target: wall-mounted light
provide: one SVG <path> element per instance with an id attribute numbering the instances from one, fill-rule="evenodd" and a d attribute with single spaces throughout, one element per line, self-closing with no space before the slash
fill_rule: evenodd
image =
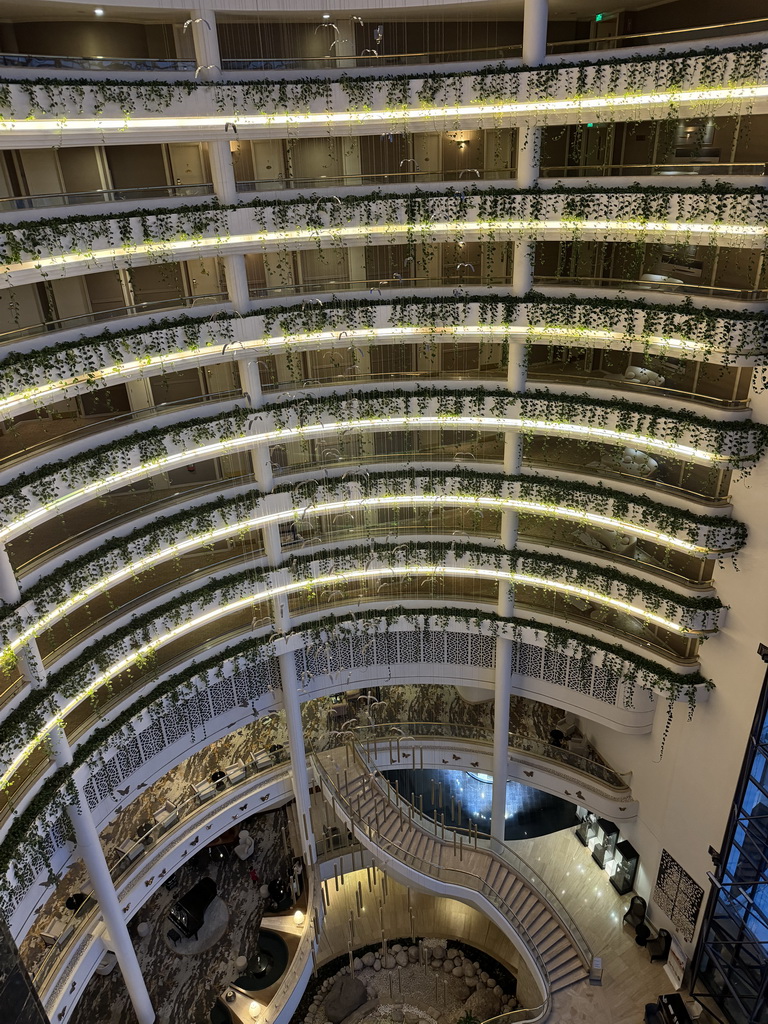
<path id="1" fill-rule="evenodd" d="M 297 926 L 301 926 L 304 921 L 304 913 L 300 910 L 295 910 L 293 917 L 294 924 Z"/>
<path id="2" fill-rule="evenodd" d="M 104 10 L 100 8 L 96 8 L 93 12 L 95 16 L 99 17 L 104 15 Z"/>

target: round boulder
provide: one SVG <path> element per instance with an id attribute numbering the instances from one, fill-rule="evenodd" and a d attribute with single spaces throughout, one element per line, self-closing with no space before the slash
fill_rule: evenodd
<path id="1" fill-rule="evenodd" d="M 401 967 L 406 967 L 409 963 L 409 958 L 408 953 L 401 949 L 401 950 L 396 953 L 395 958 L 397 965 Z"/>
<path id="2" fill-rule="evenodd" d="M 396 959 L 392 954 L 388 953 L 385 958 L 383 965 L 386 969 L 393 969 L 396 965 Z"/>
<path id="3" fill-rule="evenodd" d="M 454 966 L 452 972 L 451 972 L 453 976 L 459 978 L 463 978 L 463 969 L 458 966 Z"/>
<path id="4" fill-rule="evenodd" d="M 368 952 L 363 955 L 362 960 L 363 965 L 369 967 L 374 966 L 375 956 L 373 952 Z"/>
<path id="5" fill-rule="evenodd" d="M 417 945 L 413 945 L 408 948 L 407 953 L 408 958 L 410 962 L 415 963 L 419 961 L 419 949 Z"/>
<path id="6" fill-rule="evenodd" d="M 356 956 L 353 961 L 353 968 L 355 972 L 359 971 L 363 969 L 363 963 L 361 959 Z"/>
<path id="7" fill-rule="evenodd" d="M 444 973 L 451 973 L 454 969 L 454 965 L 452 960 L 445 960 L 442 965 Z"/>
<path id="8" fill-rule="evenodd" d="M 446 958 L 446 952 L 444 947 L 439 945 L 434 946 L 432 951 L 433 959 L 442 960 Z"/>
<path id="9" fill-rule="evenodd" d="M 450 947 L 447 951 L 446 955 L 448 959 L 453 959 L 460 955 L 459 950 L 454 947 Z"/>
<path id="10" fill-rule="evenodd" d="M 465 977 L 475 977 L 476 971 L 475 966 L 466 960 L 463 965 L 463 972 Z"/>

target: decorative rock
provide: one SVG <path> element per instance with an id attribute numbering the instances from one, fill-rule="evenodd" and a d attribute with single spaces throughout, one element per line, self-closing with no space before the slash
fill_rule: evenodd
<path id="1" fill-rule="evenodd" d="M 446 955 L 448 959 L 453 959 L 460 955 L 459 950 L 451 946 L 447 951 Z"/>
<path id="2" fill-rule="evenodd" d="M 453 962 L 456 967 L 460 967 L 463 963 L 463 958 L 462 956 L 458 956 L 453 958 Z"/>
<path id="3" fill-rule="evenodd" d="M 375 960 L 375 956 L 373 952 L 366 952 L 362 958 L 363 965 L 369 967 L 373 966 Z"/>
<path id="4" fill-rule="evenodd" d="M 495 979 L 490 977 L 486 980 L 486 986 L 491 990 L 495 988 L 497 983 Z"/>
<path id="5" fill-rule="evenodd" d="M 446 960 L 442 964 L 444 973 L 452 973 L 454 967 L 453 960 Z"/>
<path id="6" fill-rule="evenodd" d="M 405 1024 L 420 1024 L 420 1016 L 416 1013 L 406 1010 L 404 1013 L 404 1018 Z"/>
<path id="7" fill-rule="evenodd" d="M 413 945 L 408 948 L 407 952 L 408 958 L 410 962 L 415 963 L 419 961 L 419 949 L 417 945 Z"/>
<path id="8" fill-rule="evenodd" d="M 439 960 L 445 959 L 446 953 L 444 947 L 438 945 L 433 948 L 433 958 Z"/>
<path id="9" fill-rule="evenodd" d="M 459 966 L 454 966 L 452 972 L 451 972 L 454 977 L 461 978 L 463 977 L 463 968 Z"/>
<path id="10" fill-rule="evenodd" d="M 500 985 L 496 985 L 493 990 L 494 995 L 495 995 L 500 998 L 504 995 L 503 990 Z"/>
<path id="11" fill-rule="evenodd" d="M 439 969 L 442 965 L 442 961 L 438 959 L 434 959 L 430 962 L 430 966 L 435 969 Z"/>
<path id="12" fill-rule="evenodd" d="M 383 966 L 387 969 L 393 969 L 396 965 L 396 958 L 392 954 L 388 953 L 384 961 Z"/>
<path id="13" fill-rule="evenodd" d="M 377 993 L 375 987 L 369 986 L 366 990 L 367 997 L 370 1000 L 377 998 Z"/>
<path id="14" fill-rule="evenodd" d="M 377 972 L 381 971 L 382 967 L 382 965 L 380 959 L 376 959 L 373 964 L 373 970 Z"/>
<path id="15" fill-rule="evenodd" d="M 463 965 L 463 973 L 465 977 L 475 977 L 476 973 L 476 970 L 473 964 L 472 964 L 467 961 L 465 961 Z"/>
<path id="16" fill-rule="evenodd" d="M 396 952 L 395 959 L 398 966 L 403 967 L 407 966 L 410 963 L 408 953 L 402 950 Z"/>
<path id="17" fill-rule="evenodd" d="M 363 962 L 359 957 L 355 957 L 353 961 L 353 968 L 355 972 L 359 971 L 363 969 Z"/>
<path id="18" fill-rule="evenodd" d="M 469 976 L 464 979 L 466 986 L 470 989 L 474 989 L 478 985 L 478 981 L 477 977 L 473 976 Z"/>
<path id="19" fill-rule="evenodd" d="M 398 1007 L 391 1007 L 388 1012 L 390 1019 L 398 1024 L 404 1020 L 404 1013 L 402 1009 Z"/>
<path id="20" fill-rule="evenodd" d="M 391 948 L 391 950 L 393 954 L 397 954 L 399 952 L 403 949 L 402 945 L 398 943 L 399 944 L 394 944 Z"/>
<path id="21" fill-rule="evenodd" d="M 483 983 L 487 982 L 489 976 L 487 972 L 483 971 L 481 971 L 480 975 L 480 979 Z"/>
<path id="22" fill-rule="evenodd" d="M 485 1021 L 499 1014 L 500 1006 L 500 1002 L 499 998 L 486 988 L 479 988 L 469 996 L 464 1005 L 464 1014 L 469 1014 L 481 1021 Z"/>

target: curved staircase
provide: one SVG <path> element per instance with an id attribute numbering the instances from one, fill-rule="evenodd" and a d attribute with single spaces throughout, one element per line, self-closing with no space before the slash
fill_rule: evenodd
<path id="1" fill-rule="evenodd" d="M 528 880 L 535 874 L 520 861 L 517 870 L 508 858 L 485 849 L 459 843 L 458 837 L 447 840 L 428 830 L 429 819 L 420 818 L 412 805 L 397 800 L 388 784 L 365 759 L 361 749 L 350 744 L 314 754 L 316 776 L 326 795 L 363 844 L 372 852 L 384 854 L 439 883 L 458 885 L 478 893 L 500 912 L 537 965 L 551 994 L 587 977 L 591 954 L 583 938 L 565 911 L 549 893 L 546 897 Z"/>

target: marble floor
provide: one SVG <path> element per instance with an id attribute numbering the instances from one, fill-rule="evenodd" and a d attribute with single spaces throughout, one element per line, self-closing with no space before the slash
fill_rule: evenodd
<path id="1" fill-rule="evenodd" d="M 633 931 L 621 922 L 630 900 L 617 894 L 606 876 L 598 867 L 570 829 L 547 836 L 509 844 L 530 863 L 577 921 L 594 955 L 603 958 L 603 985 L 594 987 L 585 981 L 555 994 L 550 1024 L 641 1024 L 645 1002 L 654 1002 L 660 994 L 675 990 L 661 963 L 651 963 L 647 951 L 635 944 Z M 519 961 L 514 947 L 480 912 L 447 899 L 419 895 L 388 879 L 389 897 L 384 904 L 387 934 L 402 936 L 411 934 L 411 918 L 407 907 L 414 906 L 417 934 L 458 938 L 462 932 L 468 943 L 493 953 L 503 964 L 514 967 Z M 346 951 L 351 919 L 356 946 L 381 940 L 381 927 L 379 913 L 356 915 L 355 884 L 340 886 L 337 894 L 332 878 L 329 886 L 330 904 L 318 953 L 319 964 Z M 364 871 L 361 885 L 367 884 Z"/>

